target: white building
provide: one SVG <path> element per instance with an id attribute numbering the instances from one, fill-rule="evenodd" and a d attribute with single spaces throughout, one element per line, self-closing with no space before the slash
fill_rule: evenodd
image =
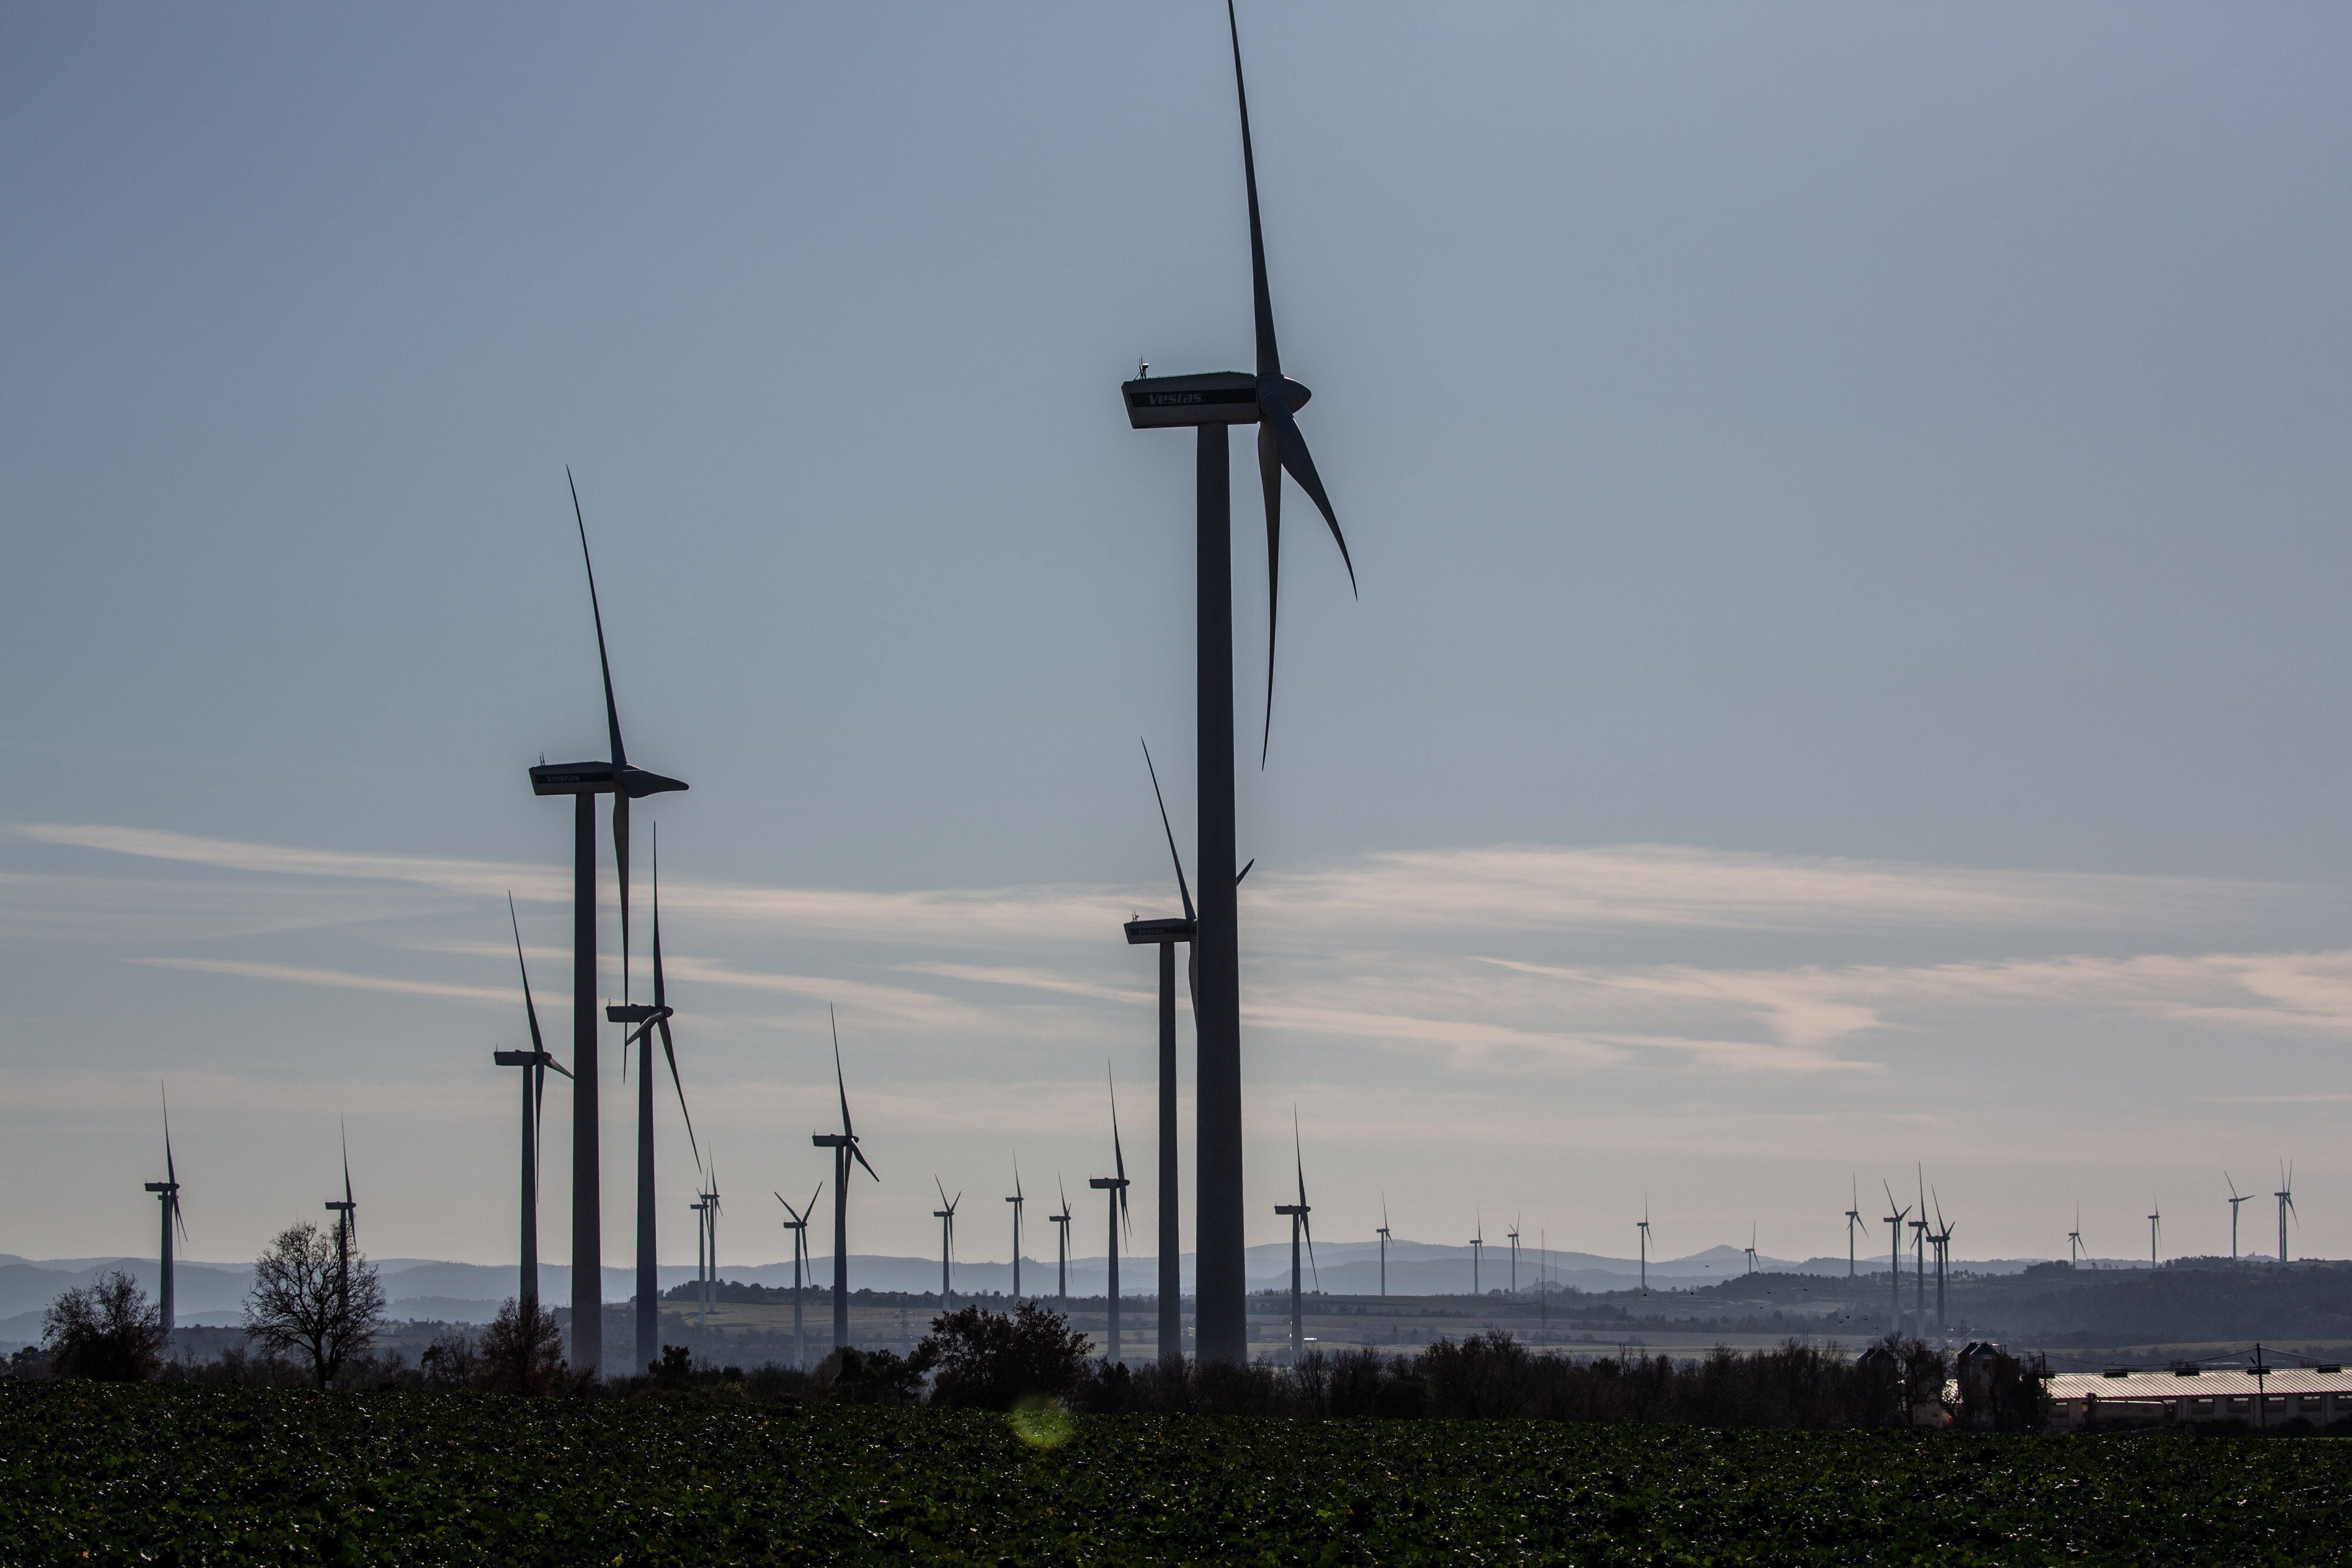
<path id="1" fill-rule="evenodd" d="M 2052 1431 L 2079 1430 L 2094 1418 L 2101 1425 L 2241 1420 L 2257 1427 L 2274 1427 L 2300 1418 L 2324 1427 L 2342 1416 L 2352 1417 L 2352 1375 L 2331 1365 L 2318 1368 L 2279 1368 L 2258 1376 L 2243 1370 L 2142 1371 L 2053 1375 L 2049 1379 Z"/>

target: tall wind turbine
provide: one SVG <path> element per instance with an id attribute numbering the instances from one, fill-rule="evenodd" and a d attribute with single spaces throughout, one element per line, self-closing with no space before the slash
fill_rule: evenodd
<path id="1" fill-rule="evenodd" d="M 961 1193 L 953 1200 L 948 1199 L 942 1184 L 935 1175 L 935 1185 L 939 1187 L 942 1208 L 934 1212 L 933 1217 L 942 1221 L 942 1272 L 941 1306 L 943 1312 L 950 1308 L 952 1236 L 956 1210 L 961 1200 Z"/>
<path id="2" fill-rule="evenodd" d="M 2151 1268 L 2159 1266 L 2158 1251 L 2160 1230 L 2160 1199 L 2152 1197 L 2152 1211 L 2148 1218 L 2151 1228 Z"/>
<path id="3" fill-rule="evenodd" d="M 1303 1312 L 1300 1268 L 1300 1239 L 1305 1236 L 1310 1261 L 1312 1258 L 1310 1209 L 1303 1186 L 1303 1145 L 1300 1142 L 1296 1110 L 1294 1106 L 1294 1137 L 1297 1178 L 1297 1197 L 1295 1204 L 1276 1205 L 1275 1213 L 1291 1219 L 1291 1331 L 1293 1363 L 1296 1366 L 1304 1354 Z M 1319 1266 L 1315 1272 L 1319 1292 Z"/>
<path id="4" fill-rule="evenodd" d="M 1848 1223 L 1849 1254 L 1849 1281 L 1853 1280 L 1856 1273 L 1855 1239 L 1857 1231 L 1864 1228 L 1864 1223 L 1858 1207 L 1858 1186 L 1850 1172 L 1850 1207 L 1845 1213 Z"/>
<path id="5" fill-rule="evenodd" d="M 649 1005 L 625 1003 L 606 1008 L 607 1020 L 636 1026 L 623 1042 L 624 1077 L 627 1073 L 629 1046 L 637 1047 L 638 1082 L 635 1299 L 636 1361 L 648 1365 L 660 1358 L 660 1322 L 656 1214 L 655 1098 L 651 1052 L 653 1034 L 657 1029 L 698 1172 L 702 1165 L 682 1088 L 671 1030 L 675 1010 L 667 1004 L 662 956 L 658 878 L 657 824 L 654 835 L 652 889 L 653 907 L 652 940 L 653 1002 Z"/>
<path id="6" fill-rule="evenodd" d="M 716 1231 L 717 1220 L 721 1210 L 721 1202 L 716 1181 L 714 1158 L 707 1173 L 707 1184 L 703 1191 L 701 1223 L 707 1240 L 705 1250 L 707 1282 L 704 1292 L 703 1322 L 707 1325 L 709 1315 L 716 1312 L 718 1281 Z"/>
<path id="7" fill-rule="evenodd" d="M 1200 967 L 1196 1009 L 1198 1184 L 1196 1310 L 1198 1354 L 1203 1361 L 1242 1365 L 1247 1359 L 1246 1297 L 1237 923 L 1234 874 L 1235 809 L 1229 426 L 1257 423 L 1260 477 L 1266 518 L 1269 575 L 1268 702 L 1261 766 L 1269 744 L 1283 475 L 1294 477 L 1328 522 L 1353 584 L 1352 566 L 1331 505 L 1295 418 L 1308 389 L 1283 374 L 1274 325 L 1237 27 L 1228 2 L 1250 225 L 1256 371 L 1135 379 L 1122 385 L 1123 399 L 1133 428 L 1196 428 L 1196 705 L 1199 821 L 1196 870 L 1202 887 L 1194 946 Z"/>
<path id="8" fill-rule="evenodd" d="M 1646 1281 L 1646 1266 L 1647 1251 L 1651 1237 L 1651 1222 L 1648 1216 L 1645 1193 L 1643 1214 L 1637 1226 L 1640 1246 L 1641 1289 L 1643 1294 L 1647 1294 Z"/>
<path id="9" fill-rule="evenodd" d="M 2257 1194 L 2238 1195 L 2234 1186 L 2234 1181 L 2225 1169 L 2225 1181 L 2231 1195 L 2229 1198 L 2231 1235 L 2231 1257 L 2234 1263 L 2240 1257 L 2239 1232 L 2239 1208 L 2242 1204 L 2253 1198 Z"/>
<path id="10" fill-rule="evenodd" d="M 1057 1186 L 1060 1191 L 1061 1206 L 1058 1211 L 1048 1214 L 1048 1219 L 1057 1229 L 1057 1300 L 1066 1312 L 1068 1307 L 1067 1268 L 1070 1250 L 1070 1227 L 1073 1218 L 1066 1197 L 1066 1190 L 1057 1172 Z"/>
<path id="11" fill-rule="evenodd" d="M 1383 1192 L 1382 1198 L 1382 1223 L 1376 1232 L 1379 1239 L 1380 1294 L 1384 1300 L 1386 1296 L 1386 1282 L 1385 1274 L 1386 1254 L 1392 1237 Z"/>
<path id="12" fill-rule="evenodd" d="M 1178 1091 L 1175 995 L 1175 947 L 1193 943 L 1199 925 L 1147 743 L 1142 747 L 1175 871 L 1183 911 L 1182 917 L 1129 921 L 1124 928 L 1129 945 L 1155 945 L 1159 950 L 1159 1014 L 1158 1292 L 1157 1355 L 1163 1364 L 1174 1365 L 1182 1360 L 1182 1333 L 1177 1115 Z M 1196 957 L 1187 964 L 1192 974 L 1196 1029 L 1199 1012 Z"/>
<path id="13" fill-rule="evenodd" d="M 2075 1228 L 2068 1233 L 2070 1247 L 2070 1265 L 2081 1261 L 2086 1250 L 2083 1243 L 2080 1227 L 2080 1214 L 2078 1202 Z"/>
<path id="14" fill-rule="evenodd" d="M 327 1201 L 323 1207 L 328 1211 L 336 1213 L 336 1237 L 338 1255 L 338 1302 L 348 1303 L 350 1257 L 355 1235 L 355 1201 L 353 1197 L 348 1161 L 347 1129 L 342 1134 L 342 1159 L 345 1193 L 342 1201 Z"/>
<path id="15" fill-rule="evenodd" d="M 848 1176 L 853 1160 L 878 1183 L 878 1175 L 865 1157 L 852 1125 L 842 1070 L 836 1020 L 829 1006 L 829 1023 L 831 1027 L 843 1129 L 838 1134 L 814 1134 L 814 1146 L 832 1148 L 835 1153 L 835 1244 L 834 1264 L 833 1312 L 834 1343 L 837 1349 L 849 1345 L 846 1218 Z"/>
<path id="16" fill-rule="evenodd" d="M 573 1062 L 572 1281 L 572 1365 L 593 1377 L 603 1371 L 601 1269 L 601 1166 L 599 1136 L 594 796 L 612 794 L 616 876 L 622 915 L 625 990 L 628 930 L 628 811 L 631 800 L 688 788 L 685 782 L 631 766 L 626 760 L 579 499 L 567 468 L 591 592 L 607 714 L 611 759 L 537 766 L 530 770 L 535 795 L 575 797 L 572 990 Z"/>
<path id="17" fill-rule="evenodd" d="M 1013 1300 L 1016 1308 L 1022 1299 L 1021 1281 L 1021 1261 L 1023 1207 L 1025 1201 L 1021 1186 L 1016 1159 L 1016 1192 L 1004 1199 L 1013 1209 Z"/>
<path id="18" fill-rule="evenodd" d="M 1947 1326 L 1947 1279 L 1949 1262 L 1949 1248 L 1954 1227 L 1941 1216 L 1939 1197 L 1931 1190 L 1937 1216 L 1937 1228 L 1929 1233 L 1929 1239 L 1936 1249 L 1937 1283 L 1937 1324 L 1940 1335 Z"/>
<path id="19" fill-rule="evenodd" d="M 519 1301 L 526 1307 L 535 1307 L 541 1299 L 538 1247 L 538 1212 L 539 1152 L 542 1130 L 545 1074 L 550 1069 L 570 1079 L 571 1075 L 544 1048 L 532 1001 L 512 898 L 509 893 L 510 926 L 514 934 L 531 1043 L 530 1051 L 494 1051 L 494 1061 L 498 1066 L 521 1068 L 521 1178 Z"/>
<path id="20" fill-rule="evenodd" d="M 1923 1335 L 1926 1325 L 1925 1274 L 1927 1233 L 1930 1228 L 1927 1216 L 1926 1188 L 1923 1165 L 1918 1171 L 1919 1183 L 1916 1216 L 1910 1222 L 1915 1242 L 1915 1322 Z"/>
<path id="21" fill-rule="evenodd" d="M 1891 1212 L 1885 1219 L 1890 1226 L 1891 1239 L 1892 1327 L 1895 1332 L 1900 1332 L 1902 1319 L 1900 1310 L 1900 1252 L 1902 1227 L 1910 1211 L 1908 1205 L 1897 1209 L 1889 1186 L 1883 1181 L 1883 1186 L 1886 1187 L 1888 1206 Z"/>
<path id="22" fill-rule="evenodd" d="M 1518 1257 L 1520 1234 L 1518 1218 L 1515 1218 L 1512 1228 L 1506 1233 L 1509 1249 L 1509 1294 L 1512 1298 L 1517 1299 L 1517 1265 Z"/>
<path id="23" fill-rule="evenodd" d="M 708 1324 L 710 1270 L 709 1223 L 710 1202 L 708 1193 L 698 1188 L 696 1201 L 688 1206 L 694 1214 L 697 1231 L 696 1310 L 698 1328 Z"/>
<path id="24" fill-rule="evenodd" d="M 1757 1271 L 1757 1223 L 1751 1220 L 1751 1240 L 1744 1249 L 1746 1265 L 1746 1274 L 1751 1276 Z"/>
<path id="25" fill-rule="evenodd" d="M 2288 1261 L 2288 1220 L 2294 1208 L 2292 1188 L 2292 1161 L 2283 1166 L 2281 1188 L 2273 1195 L 2278 1202 L 2279 1237 L 2279 1261 L 2283 1264 Z"/>
<path id="26" fill-rule="evenodd" d="M 168 1124 L 168 1098 L 166 1093 L 163 1101 L 167 1172 L 165 1181 L 143 1183 L 143 1189 L 158 1195 L 161 1213 L 161 1232 L 159 1310 L 163 1327 L 167 1333 L 175 1327 L 175 1275 L 173 1235 L 176 1225 L 183 1239 L 186 1239 Z"/>
<path id="27" fill-rule="evenodd" d="M 804 1207 L 796 1209 L 776 1193 L 777 1199 L 785 1208 L 789 1218 L 782 1226 L 793 1233 L 793 1338 L 795 1368 L 806 1369 L 803 1316 L 803 1266 L 808 1255 L 806 1231 L 815 1201 L 822 1191 L 822 1181 Z"/>
<path id="28" fill-rule="evenodd" d="M 1108 1361 L 1112 1364 L 1122 1364 L 1118 1264 L 1121 1222 L 1128 1218 L 1127 1179 L 1116 1115 L 1115 1082 L 1110 1090 L 1116 1176 L 1089 1178 L 1089 1186 L 1107 1193 L 1108 1233 Z"/>
<path id="29" fill-rule="evenodd" d="M 1483 1217 L 1482 1212 L 1477 1218 L 1475 1233 L 1469 1242 L 1473 1254 L 1474 1280 L 1474 1296 L 1482 1295 L 1480 1268 L 1485 1242 L 1483 1236 Z"/>

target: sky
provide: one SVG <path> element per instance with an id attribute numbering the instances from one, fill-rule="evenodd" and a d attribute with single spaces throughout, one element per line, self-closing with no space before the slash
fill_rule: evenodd
<path id="1" fill-rule="evenodd" d="M 341 1119 L 371 1251 L 491 1262 L 514 1256 L 514 1082 L 488 1054 L 525 1040 L 505 899 L 513 893 L 543 1022 L 568 1040 L 567 805 L 529 794 L 528 765 L 604 754 L 593 635 L 563 473 L 578 476 L 632 760 L 692 783 L 638 811 L 638 888 L 660 824 L 665 949 L 696 1146 L 717 1165 L 734 1259 L 784 1257 L 780 1208 L 829 1174 L 830 1005 L 875 1182 L 857 1178 L 854 1250 L 934 1249 L 934 1179 L 968 1195 L 962 1255 L 1005 1257 L 1002 1195 L 1108 1172 L 1112 1077 L 1139 1203 L 1153 1202 L 1153 962 L 1118 925 L 1176 904 L 1138 737 L 1151 740 L 1181 844 L 1192 826 L 1192 456 L 1183 434 L 1128 429 L 1116 387 L 1129 374 L 1249 367 L 1248 249 L 1223 16 L 1196 0 L 1155 6 L 14 6 L 0 14 L 0 972 L 14 1014 L 0 1067 L 0 1252 L 74 1257 L 152 1248 L 165 1089 L 194 1257 L 241 1260 L 333 1194 Z M 1496 1236 L 1627 1256 L 1645 1202 L 1660 1251 L 1837 1252 L 1851 1193 L 1932 1183 L 1961 1257 L 2063 1256 L 2075 1220 L 2102 1256 L 2145 1256 L 2153 1206 L 2167 1255 L 2227 1249 L 2226 1175 L 2252 1191 L 2242 1244 L 2274 1248 L 2278 1164 L 2294 1159 L 2298 1256 L 2352 1252 L 2352 835 L 2345 828 L 2352 389 L 2350 16 L 2316 7 L 1247 4 L 1241 6 L 1276 319 L 1361 589 L 1292 491 L 1272 749 L 1239 793 L 1250 1239 L 1276 1240 L 1295 1107 L 1318 1238 Z M 1235 451 L 1237 727 L 1262 724 L 1265 575 L 1245 435 Z M 629 1256 L 630 1107 L 609 1040 L 604 1082 L 605 1260 Z M 689 1261 L 696 1165 L 672 1098 L 659 1124 L 664 1260 Z M 568 1251 L 568 1109 L 546 1165 L 549 1257 Z M 604 990 L 622 988 L 607 844 Z"/>

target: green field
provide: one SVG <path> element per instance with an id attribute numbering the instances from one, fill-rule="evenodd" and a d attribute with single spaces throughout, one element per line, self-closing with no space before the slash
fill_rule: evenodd
<path id="1" fill-rule="evenodd" d="M 776 1404 L 515 1399 L 405 1394 L 320 1396 L 245 1389 L 7 1381 L 0 1396 L 0 1563 L 699 1563 L 941 1559 L 993 1563 L 2052 1563 L 2084 1560 L 2308 1563 L 2352 1557 L 2352 1445 L 2323 1439 L 2094 1439 L 1582 1427 L 1520 1422 L 1324 1422 L 1140 1416 L 1066 1417 L 1024 1437 L 1001 1415 Z"/>

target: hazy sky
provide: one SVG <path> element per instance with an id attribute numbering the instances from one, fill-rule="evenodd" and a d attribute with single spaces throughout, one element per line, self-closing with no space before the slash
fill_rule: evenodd
<path id="1" fill-rule="evenodd" d="M 237 1259 L 330 1196 L 341 1114 L 372 1251 L 495 1260 L 513 1255 L 513 1082 L 488 1054 L 522 1040 L 503 894 L 518 897 L 543 1018 L 566 1039 L 568 804 L 530 795 L 527 764 L 603 754 L 594 652 L 562 468 L 580 476 L 633 759 L 693 782 L 657 802 L 679 1049 L 738 1260 L 782 1255 L 773 1200 L 824 1176 L 832 1000 L 877 1184 L 856 1194 L 858 1250 L 934 1248 L 932 1175 L 980 1201 L 962 1251 L 997 1257 L 1015 1154 L 1032 1192 L 1108 1168 L 1105 1066 L 1117 1069 L 1130 1167 L 1151 1168 L 1152 958 L 1118 924 L 1175 904 L 1136 737 L 1151 737 L 1184 841 L 1192 821 L 1190 437 L 1125 427 L 1120 378 L 1250 363 L 1247 246 L 1222 13 L 1192 1 L 1148 6 L 152 8 L 18 5 L 0 13 L 0 972 L 13 1012 L 0 1082 L 0 1250 L 50 1257 L 152 1247 L 159 1081 L 168 1082 L 194 1255 Z M 2322 6 L 1342 6 L 1249 1 L 1242 10 L 1285 365 L 1316 390 L 1303 421 L 1350 538 L 1361 601 L 1294 491 L 1272 766 L 1243 779 L 1244 1026 L 1253 1240 L 1271 1240 L 1297 1104 L 1320 1238 L 1368 1235 L 1384 1189 L 1400 1235 L 1451 1242 L 1517 1216 L 1556 1245 L 1629 1255 L 1645 1192 L 1663 1252 L 1747 1240 L 1785 1258 L 1838 1249 L 1848 1188 L 1928 1169 L 1965 1256 L 2063 1254 L 2076 1200 L 2099 1252 L 2144 1256 L 2152 1196 L 2171 1252 L 2226 1247 L 2223 1168 L 2266 1195 L 2296 1158 L 2301 1253 L 2352 1251 L 2352 832 L 2347 830 L 2352 278 L 2352 16 Z M 1257 728 L 1265 583 L 1247 446 L 1235 443 L 1241 728 Z M 629 1107 L 607 1050 L 606 1260 L 629 1255 Z M 665 1108 L 665 1258 L 688 1260 L 694 1167 Z M 566 1253 L 568 1112 L 548 1164 L 551 1255 Z M 2275 1245 L 2268 1197 L 2246 1210 L 2246 1245 Z"/>

